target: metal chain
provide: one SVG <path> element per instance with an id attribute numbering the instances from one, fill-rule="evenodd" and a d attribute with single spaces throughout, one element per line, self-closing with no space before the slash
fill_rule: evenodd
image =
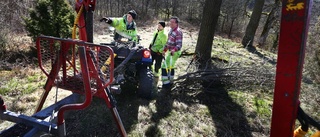
<path id="1" fill-rule="evenodd" d="M 55 101 L 55 105 L 57 103 L 58 99 L 58 91 L 60 78 L 59 76 L 60 66 L 59 68 L 60 61 L 60 57 L 59 59 L 60 55 L 60 52 L 58 52 L 57 55 L 57 66 L 56 70 L 58 70 L 58 74 L 57 72 L 58 78 L 54 80 L 56 81 L 54 82 L 56 85 Z M 52 113 L 50 117 L 49 122 L 51 123 L 48 130 L 49 131 L 49 135 L 50 134 L 52 127 L 52 121 L 54 118 L 55 112 L 55 108 L 54 110 L 53 108 Z M 61 50 L 61 47 L 60 48 Z"/>

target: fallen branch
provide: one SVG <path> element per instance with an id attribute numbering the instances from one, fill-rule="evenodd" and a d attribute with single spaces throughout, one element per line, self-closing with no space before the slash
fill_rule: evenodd
<path id="1" fill-rule="evenodd" d="M 195 72 L 191 72 L 180 76 L 175 79 L 176 85 L 184 87 L 189 87 L 198 83 L 206 83 L 207 87 L 211 87 L 222 86 L 228 85 L 228 87 L 241 88 L 241 89 L 245 88 L 249 88 L 255 86 L 257 86 L 269 88 L 273 88 L 274 83 L 275 71 L 266 69 L 262 68 L 264 67 L 257 68 L 259 67 L 244 68 L 246 67 L 230 67 L 228 68 L 222 68 L 210 70 L 199 70 Z"/>

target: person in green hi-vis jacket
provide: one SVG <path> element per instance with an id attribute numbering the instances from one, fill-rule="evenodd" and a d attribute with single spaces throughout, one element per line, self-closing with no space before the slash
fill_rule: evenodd
<path id="1" fill-rule="evenodd" d="M 152 60 L 153 64 L 155 61 L 154 70 L 154 75 L 156 79 L 155 82 L 157 85 L 157 80 L 159 77 L 159 70 L 161 67 L 162 58 L 163 58 L 162 54 L 165 44 L 166 46 L 167 39 L 167 35 L 164 33 L 165 23 L 164 21 L 159 21 L 158 24 L 156 32 L 154 32 L 153 39 L 149 47 L 150 51 L 151 49 Z"/>
<path id="2" fill-rule="evenodd" d="M 118 18 L 115 18 L 105 17 L 101 19 L 100 18 L 100 22 L 105 22 L 109 24 L 113 27 L 115 28 L 115 33 L 114 40 L 117 41 L 121 39 L 123 37 L 127 38 L 132 41 L 138 41 L 137 33 L 136 24 L 134 21 L 135 18 L 136 20 L 137 14 L 134 10 L 130 10 L 129 12 L 122 17 Z"/>

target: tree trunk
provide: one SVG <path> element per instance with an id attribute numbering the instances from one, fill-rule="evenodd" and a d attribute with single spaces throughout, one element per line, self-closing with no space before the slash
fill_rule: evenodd
<path id="1" fill-rule="evenodd" d="M 278 31 L 276 33 L 276 37 L 274 41 L 273 42 L 272 50 L 270 50 L 274 53 L 275 53 L 278 45 L 279 35 L 280 35 Z"/>
<path id="2" fill-rule="evenodd" d="M 151 0 L 146 0 L 145 11 L 144 11 L 146 15 L 146 17 L 148 12 L 150 1 Z"/>
<path id="3" fill-rule="evenodd" d="M 231 24 L 228 34 L 228 38 L 231 38 L 232 31 L 234 23 L 234 22 L 236 19 L 237 18 L 232 18 L 231 20 Z"/>
<path id="4" fill-rule="evenodd" d="M 120 15 L 120 1 L 117 1 L 118 6 L 117 4 L 118 8 L 117 9 L 117 13 L 118 15 L 116 16 Z"/>
<path id="5" fill-rule="evenodd" d="M 158 16 L 159 14 L 159 10 L 158 6 L 159 8 L 158 1 L 159 0 L 155 0 L 155 4 L 154 7 L 155 11 L 155 15 L 154 15 L 156 18 L 160 16 Z"/>
<path id="6" fill-rule="evenodd" d="M 246 17 L 247 15 L 247 7 L 250 1 L 251 0 L 246 0 L 244 5 L 244 9 L 243 16 Z"/>
<path id="7" fill-rule="evenodd" d="M 226 18 L 227 17 L 223 16 L 221 27 L 221 30 L 219 31 L 224 32 L 224 27 Z"/>
<path id="8" fill-rule="evenodd" d="M 179 6 L 179 4 L 177 0 L 173 0 L 172 3 L 172 15 L 176 16 L 177 14 L 178 16 L 178 10 L 177 10 Z"/>
<path id="9" fill-rule="evenodd" d="M 210 68 L 211 66 L 211 57 L 212 47 L 215 29 L 220 13 L 220 9 L 222 1 L 223 0 L 206 0 L 205 5 L 203 10 L 203 14 L 198 38 L 195 52 L 197 55 L 200 64 L 199 69 L 203 69 Z"/>
<path id="10" fill-rule="evenodd" d="M 256 31 L 259 25 L 259 23 L 260 19 L 264 4 L 265 0 L 256 0 L 255 3 L 253 11 L 249 22 L 246 29 L 245 35 L 242 40 L 242 44 L 244 47 L 249 46 L 247 47 L 251 47 L 253 46 L 253 42 Z"/>
<path id="11" fill-rule="evenodd" d="M 111 12 L 108 12 L 109 16 L 113 16 L 113 10 L 111 10 L 112 5 L 112 1 L 110 0 L 109 1 L 109 8 L 106 10 Z"/>
<path id="12" fill-rule="evenodd" d="M 279 5 L 281 1 L 279 0 L 275 0 L 275 3 L 272 8 L 268 16 L 262 32 L 259 39 L 259 46 L 264 46 L 270 30 L 272 26 L 272 25 L 277 18 L 275 15 L 276 11 L 279 10 Z"/>

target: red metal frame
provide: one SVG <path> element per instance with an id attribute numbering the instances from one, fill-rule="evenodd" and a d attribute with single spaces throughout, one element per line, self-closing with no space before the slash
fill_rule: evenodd
<path id="1" fill-rule="evenodd" d="M 77 89 L 67 89 L 73 92 L 81 94 L 85 94 L 85 101 L 80 104 L 73 104 L 65 105 L 61 107 L 58 113 L 58 121 L 57 125 L 59 126 L 64 124 L 64 112 L 70 110 L 74 110 L 83 109 L 90 105 L 93 96 L 95 96 L 104 99 L 108 107 L 111 111 L 116 122 L 119 130 L 122 136 L 126 136 L 126 132 L 111 96 L 110 95 L 110 90 L 108 89 L 109 85 L 113 82 L 114 76 L 114 55 L 113 50 L 109 47 L 102 46 L 77 40 L 54 38 L 55 37 L 40 36 L 37 40 L 38 55 L 39 64 L 41 69 L 48 77 L 45 87 L 45 91 L 42 96 L 36 109 L 36 113 L 41 110 L 46 99 L 52 87 L 57 84 L 55 82 L 58 77 L 61 77 L 61 81 L 59 85 L 63 88 L 63 86 L 67 84 L 68 80 L 69 80 L 80 75 L 77 73 L 76 64 L 73 64 L 72 69 L 74 69 L 73 74 L 67 73 L 67 71 L 73 71 L 68 69 L 67 62 L 72 62 L 67 59 L 67 54 L 70 54 L 69 49 L 73 50 L 75 45 L 78 45 L 79 56 L 80 60 L 82 81 L 84 86 L 84 92 Z M 50 55 L 48 56 L 54 58 L 52 64 L 52 68 L 49 73 L 48 70 L 44 68 L 44 64 L 41 52 L 45 52 L 41 48 L 41 41 L 50 41 L 47 43 L 60 43 L 61 45 L 59 49 L 55 49 L 60 53 L 56 56 Z M 97 55 L 92 55 L 94 54 L 92 50 L 96 49 L 98 55 L 99 52 L 100 48 L 102 48 L 108 53 L 110 59 L 108 80 L 102 81 L 101 77 L 102 77 L 99 73 L 99 68 L 102 66 L 97 66 Z M 92 88 L 90 84 L 91 79 L 96 81 L 96 87 Z M 57 74 L 62 71 L 62 77 Z M 56 46 L 52 44 L 49 44 L 49 46 Z M 49 53 L 53 54 L 54 50 Z M 50 47 L 49 49 L 54 49 Z M 76 57 L 71 58 L 75 59 Z"/>
<path id="2" fill-rule="evenodd" d="M 282 0 L 282 12 L 280 34 L 277 65 L 275 86 L 273 106 L 272 116 L 271 131 L 271 137 L 292 137 L 293 135 L 299 100 L 301 80 L 304 58 L 308 29 L 310 13 L 312 2 L 312 0 Z"/>
<path id="3" fill-rule="evenodd" d="M 50 41 L 60 41 L 61 43 L 61 47 L 58 59 L 55 63 L 52 64 L 52 68 L 50 72 L 47 72 L 47 71 L 44 67 L 42 60 L 43 60 L 42 55 L 38 53 L 38 57 L 39 65 L 40 69 L 46 74 L 48 78 L 44 88 L 47 92 L 49 92 L 54 84 L 55 79 L 56 79 L 60 69 L 62 69 L 63 74 L 62 77 L 62 81 L 64 85 L 70 76 L 66 74 L 67 72 L 67 62 L 70 62 L 66 57 L 69 49 L 74 47 L 70 47 L 70 45 L 74 46 L 75 45 L 79 45 L 78 49 L 79 47 L 85 47 L 86 51 L 86 56 L 89 57 L 90 55 L 90 50 L 88 49 L 97 48 L 97 49 L 101 46 L 95 44 L 83 42 L 83 41 L 67 39 L 63 39 L 45 36 L 40 36 L 37 40 L 37 44 L 38 52 L 40 52 L 41 52 L 40 46 L 41 46 L 40 40 L 41 41 L 45 40 Z M 95 79 L 97 80 L 97 84 L 98 88 L 97 91 L 91 91 L 95 93 L 94 96 L 100 97 L 101 98 L 105 98 L 103 94 L 105 92 L 101 90 L 103 90 L 109 86 L 113 81 L 114 74 L 113 73 L 114 67 L 113 63 L 114 63 L 113 57 L 114 58 L 113 50 L 112 49 L 108 47 L 104 47 L 105 50 L 110 53 L 111 63 L 109 69 L 110 72 L 109 77 L 107 82 L 105 83 L 100 80 L 99 72 L 96 68 L 96 66 L 91 58 L 88 58 L 85 60 L 82 58 L 80 58 L 81 69 L 83 65 L 84 60 L 88 66 L 90 71 L 90 78 Z M 78 71 L 74 64 L 71 69 L 74 69 L 74 75 L 78 75 Z M 75 90 L 70 90 L 73 92 L 80 93 L 78 94 L 83 94 L 83 92 Z M 37 112 L 41 110 L 42 106 L 40 106 L 37 110 Z M 84 73 L 83 71 L 82 74 Z"/>
<path id="4" fill-rule="evenodd" d="M 84 41 L 88 41 L 88 35 L 86 29 L 86 25 L 85 12 L 92 11 L 96 10 L 95 9 L 96 0 L 77 0 L 75 6 L 77 13 L 80 11 L 81 6 L 84 6 L 85 10 L 83 10 L 79 19 L 78 25 L 79 29 L 79 39 Z"/>
<path id="5" fill-rule="evenodd" d="M 92 100 L 92 94 L 91 90 L 90 81 L 89 70 L 87 62 L 87 56 L 85 56 L 85 47 L 79 47 L 79 56 L 81 61 L 80 62 L 81 66 L 81 70 L 83 79 L 84 87 L 86 92 L 85 93 L 85 101 L 81 104 L 70 104 L 62 106 L 59 110 L 58 115 L 58 120 L 57 125 L 62 125 L 64 122 L 64 112 L 68 110 L 76 110 L 83 109 L 89 106 Z"/>

